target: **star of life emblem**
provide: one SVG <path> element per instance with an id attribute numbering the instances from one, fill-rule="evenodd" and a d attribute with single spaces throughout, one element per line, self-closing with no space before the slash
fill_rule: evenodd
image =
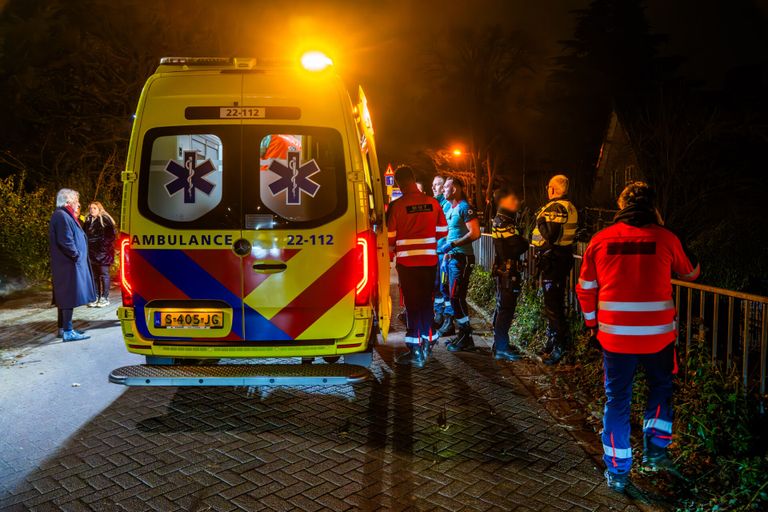
<path id="1" fill-rule="evenodd" d="M 195 204 L 196 189 L 209 196 L 216 186 L 204 177 L 216 170 L 210 159 L 207 159 L 199 165 L 197 165 L 197 151 L 183 151 L 183 166 L 178 163 L 174 160 L 169 160 L 164 170 L 176 177 L 165 185 L 166 190 L 171 196 L 183 190 L 184 194 L 184 203 Z"/>
<path id="2" fill-rule="evenodd" d="M 268 186 L 273 197 L 285 192 L 286 205 L 301 205 L 302 193 L 306 194 L 311 197 L 315 197 L 321 186 L 310 178 L 321 171 L 314 159 L 302 164 L 300 160 L 300 151 L 288 151 L 285 165 L 277 158 L 270 163 L 269 170 L 280 176 Z"/>

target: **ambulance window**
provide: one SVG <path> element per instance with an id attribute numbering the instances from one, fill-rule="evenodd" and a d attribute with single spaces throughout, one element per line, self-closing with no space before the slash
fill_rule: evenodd
<path id="1" fill-rule="evenodd" d="M 194 129 L 180 128 L 159 128 L 149 131 L 145 137 L 142 153 L 142 163 L 139 182 L 139 209 L 143 215 L 165 226 L 185 228 L 237 228 L 240 212 L 237 206 L 239 197 L 238 187 L 228 185 L 239 182 L 238 170 L 239 158 L 239 127 L 210 127 L 209 131 L 199 127 Z M 200 133 L 190 133 L 199 129 Z"/>
<path id="2" fill-rule="evenodd" d="M 288 226 L 297 227 L 312 227 L 329 221 L 341 215 L 346 209 L 345 157 L 340 133 L 331 129 L 298 127 L 290 131 L 271 131 L 266 133 L 262 130 L 247 128 L 244 138 L 244 146 L 247 153 L 250 144 L 258 148 L 258 168 L 247 163 L 245 168 L 246 198 L 244 202 L 246 229 L 284 228 Z M 256 223 L 249 223 L 248 219 L 258 219 Z M 266 217 L 271 217 L 269 222 L 265 222 Z"/>

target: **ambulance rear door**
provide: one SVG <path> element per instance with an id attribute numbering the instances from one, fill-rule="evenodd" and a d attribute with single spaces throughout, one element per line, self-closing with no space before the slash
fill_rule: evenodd
<path id="1" fill-rule="evenodd" d="M 252 246 L 251 254 L 243 260 L 245 336 L 248 340 L 282 342 L 289 346 L 304 342 L 314 345 L 346 337 L 353 328 L 357 260 L 358 256 L 354 210 L 349 208 L 349 185 L 346 179 L 347 160 L 344 140 L 340 131 L 329 127 L 246 122 L 243 129 L 243 193 L 244 237 Z"/>
<path id="2" fill-rule="evenodd" d="M 220 106 L 235 105 L 241 100 L 241 77 L 208 73 L 163 75 L 152 81 L 141 121 L 142 132 L 136 208 L 131 221 L 131 276 L 135 302 L 137 327 L 141 336 L 170 344 L 201 339 L 235 342 L 243 340 L 242 274 L 241 259 L 234 251 L 237 241 L 242 238 L 241 177 L 242 120 L 220 115 Z"/>

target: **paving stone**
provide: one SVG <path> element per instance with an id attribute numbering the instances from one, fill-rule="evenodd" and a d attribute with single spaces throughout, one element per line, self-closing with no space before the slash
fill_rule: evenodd
<path id="1" fill-rule="evenodd" d="M 273 388 L 256 391 L 243 388 L 130 388 L 87 422 L 77 416 L 60 418 L 61 423 L 77 425 L 77 434 L 69 436 L 61 447 L 49 447 L 29 441 L 24 456 L 39 463 L 11 487 L 0 487 L 0 510 L 142 510 L 205 510 L 229 512 L 233 510 L 437 510 L 441 511 L 534 510 L 633 510 L 630 500 L 605 493 L 601 473 L 591 457 L 527 390 L 515 366 L 495 364 L 487 355 L 487 342 L 479 339 L 477 353 L 453 355 L 439 347 L 425 369 L 417 371 L 393 364 L 401 332 L 393 332 L 393 343 L 378 347 L 372 371 L 378 377 L 358 386 Z M 0 441 L 0 476 L 17 474 L 19 455 Z"/>

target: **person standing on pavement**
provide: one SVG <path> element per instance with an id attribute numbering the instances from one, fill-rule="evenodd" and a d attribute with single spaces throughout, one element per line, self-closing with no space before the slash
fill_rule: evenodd
<path id="1" fill-rule="evenodd" d="M 436 331 L 441 327 L 444 321 L 444 313 L 452 314 L 448 300 L 443 296 L 441 283 L 443 278 L 444 271 L 443 258 L 443 254 L 438 254 L 438 263 L 434 288 L 434 326 Z M 445 178 L 437 174 L 433 179 L 432 184 L 432 190 L 433 196 L 438 202 L 444 213 L 447 202 L 444 197 L 443 192 L 443 187 L 445 182 Z M 438 253 L 440 253 L 440 245 L 445 242 L 445 238 L 438 240 Z"/>
<path id="2" fill-rule="evenodd" d="M 419 191 L 411 167 L 401 165 L 395 172 L 395 180 L 404 195 L 390 203 L 387 214 L 387 225 L 390 249 L 390 253 L 395 255 L 397 272 L 407 315 L 407 325 L 405 341 L 409 351 L 397 359 L 398 364 L 408 364 L 420 368 L 424 366 L 432 346 L 437 341 L 437 335 L 432 331 L 433 313 L 433 291 L 438 260 L 437 255 L 437 241 L 446 236 L 448 229 L 445 217 L 437 200 Z"/>
<path id="3" fill-rule="evenodd" d="M 53 303 L 58 309 L 58 332 L 64 342 L 84 340 L 90 337 L 81 331 L 74 330 L 72 321 L 74 308 L 96 301 L 96 294 L 88 254 L 88 243 L 86 235 L 77 218 L 80 207 L 79 195 L 76 191 L 64 188 L 58 191 L 56 199 L 56 207 L 49 221 L 49 237 L 53 290 Z"/>
<path id="4" fill-rule="evenodd" d="M 644 367 L 649 389 L 643 429 L 644 435 L 643 463 L 653 469 L 673 468 L 666 450 L 672 439 L 672 407 L 673 377 L 676 356 L 674 346 L 678 333 L 671 278 L 674 273 L 681 279 L 691 281 L 698 277 L 700 269 L 685 252 L 679 238 L 662 226 L 659 214 L 654 207 L 652 190 L 644 182 L 634 182 L 626 187 L 618 199 L 619 211 L 613 225 L 597 233 L 592 239 L 583 257 L 580 275 L 576 289 L 586 325 L 592 336 L 596 335 L 604 354 L 604 385 L 607 398 L 604 411 L 602 439 L 607 483 L 612 490 L 624 491 L 632 463 L 632 449 L 630 443 L 630 411 L 633 380 L 638 364 Z"/>
<path id="5" fill-rule="evenodd" d="M 521 290 L 520 257 L 527 251 L 529 243 L 522 235 L 516 221 L 517 213 L 519 209 L 520 202 L 516 194 L 510 190 L 501 189 L 496 195 L 497 199 L 497 211 L 492 223 L 492 234 L 495 256 L 494 266 L 492 271 L 496 284 L 496 306 L 493 319 L 494 334 L 493 355 L 496 360 L 515 361 L 520 359 L 520 355 L 517 350 L 510 346 L 509 331 L 514 317 L 518 296 Z"/>
<path id="6" fill-rule="evenodd" d="M 472 243 L 480 237 L 480 227 L 476 212 L 465 198 L 463 182 L 457 178 L 448 178 L 444 185 L 444 196 L 449 205 L 447 209 L 448 235 L 445 243 L 440 248 L 444 255 L 447 274 L 447 282 L 444 289 L 448 293 L 458 329 L 458 336 L 447 343 L 448 350 L 454 352 L 474 349 L 467 297 L 470 276 L 475 260 Z M 446 334 L 453 325 L 453 318 L 446 314 L 444 324 L 437 333 L 442 336 Z"/>
<path id="7" fill-rule="evenodd" d="M 92 271 L 94 275 L 94 284 L 98 296 L 97 300 L 88 304 L 89 307 L 105 307 L 109 305 L 110 276 L 110 268 L 114 261 L 116 232 L 115 221 L 100 202 L 92 202 L 89 206 L 89 214 L 84 223 L 84 227 L 88 240 L 88 253 Z"/>
<path id="8" fill-rule="evenodd" d="M 547 343 L 543 353 L 548 354 L 545 363 L 549 365 L 558 363 L 563 357 L 569 336 L 564 303 L 567 278 L 573 266 L 573 254 L 576 232 L 578 225 L 578 216 L 576 208 L 567 198 L 569 179 L 563 175 L 556 175 L 550 179 L 547 188 L 549 202 L 537 212 L 531 243 L 537 249 L 536 254 L 537 265 L 542 278 L 544 314 L 547 319 Z"/>

